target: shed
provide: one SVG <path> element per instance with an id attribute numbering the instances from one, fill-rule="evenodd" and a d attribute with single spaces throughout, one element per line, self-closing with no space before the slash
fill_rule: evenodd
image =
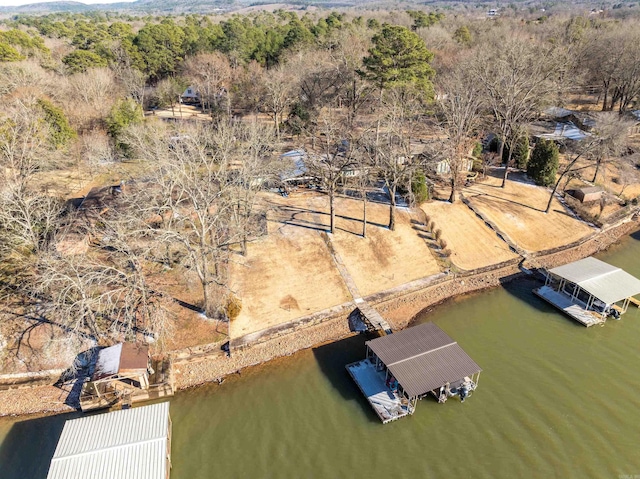
<path id="1" fill-rule="evenodd" d="M 151 360 L 148 345 L 144 344 L 126 342 L 102 349 L 96 354 L 94 370 L 89 380 L 83 384 L 80 399 L 80 406 L 83 411 L 108 407 L 112 406 L 120 402 L 128 404 L 171 395 L 173 394 L 173 382 L 170 359 L 160 359 Z"/>
<path id="2" fill-rule="evenodd" d="M 600 200 L 603 194 L 603 188 L 596 186 L 592 186 L 590 187 L 586 187 L 574 190 L 573 196 L 580 201 L 584 203 L 594 202 Z"/>
<path id="3" fill-rule="evenodd" d="M 149 366 L 149 345 L 126 342 L 102 349 L 98 353 L 96 364 L 91 380 L 97 381 L 118 376 L 122 378 L 131 378 L 143 383 L 145 382 Z M 146 383 L 148 387 L 148 377 Z"/>
<path id="4" fill-rule="evenodd" d="M 131 409 L 127 409 L 70 420 L 65 423 L 51 462 L 47 479 L 168 479 L 170 474 L 171 424 L 168 401 L 157 404 Z"/>

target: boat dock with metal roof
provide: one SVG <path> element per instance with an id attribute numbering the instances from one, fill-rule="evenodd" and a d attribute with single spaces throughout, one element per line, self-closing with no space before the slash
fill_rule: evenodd
<path id="1" fill-rule="evenodd" d="M 346 365 L 347 370 L 384 424 L 414 413 L 417 401 L 431 392 L 441 402 L 445 402 L 449 397 L 458 396 L 463 400 L 470 395 L 477 385 L 481 369 L 466 353 L 462 348 L 437 326 L 432 323 L 426 323 L 390 335 L 382 336 L 366 342 L 367 350 L 366 359 Z"/>
<path id="2" fill-rule="evenodd" d="M 630 302 L 637 303 L 633 296 L 640 294 L 640 280 L 618 268 L 592 257 L 588 257 L 553 269 L 548 271 L 544 286 L 534 289 L 534 293 L 569 316 L 587 327 L 604 323 L 609 316 L 617 319 L 626 312 Z"/>
<path id="3" fill-rule="evenodd" d="M 171 441 L 171 420 L 169 414 L 169 402 L 165 402 L 147 406 L 93 415 L 66 421 L 52 459 L 47 479 L 168 479 L 171 465 L 170 455 Z"/>

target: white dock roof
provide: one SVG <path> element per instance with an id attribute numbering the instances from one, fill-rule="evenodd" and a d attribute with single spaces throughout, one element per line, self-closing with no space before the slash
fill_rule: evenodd
<path id="1" fill-rule="evenodd" d="M 169 422 L 169 401 L 158 404 L 94 415 L 72 420 L 66 422 L 52 460 L 47 479 L 165 479 L 167 475 L 167 465 Z"/>
<path id="2" fill-rule="evenodd" d="M 618 268 L 592 257 L 584 259 L 555 268 L 551 269 L 550 273 L 577 285 L 584 290 L 607 304 L 612 304 L 636 295 L 640 294 L 640 280 Z"/>

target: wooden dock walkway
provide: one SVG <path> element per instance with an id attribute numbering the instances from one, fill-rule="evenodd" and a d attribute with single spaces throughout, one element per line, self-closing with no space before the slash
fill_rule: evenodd
<path id="1" fill-rule="evenodd" d="M 392 332 L 390 325 L 384 319 L 376 310 L 365 301 L 361 297 L 355 300 L 356 305 L 362 316 L 363 320 L 370 324 L 373 329 L 377 330 L 382 331 L 386 334 L 391 334 Z"/>
<path id="2" fill-rule="evenodd" d="M 581 302 L 572 301 L 568 296 L 555 290 L 548 286 L 543 286 L 533 290 L 536 295 L 562 311 L 567 315 L 584 325 L 588 327 L 598 324 L 602 324 L 607 320 L 594 311 L 590 311 L 583 307 Z"/>
<path id="3" fill-rule="evenodd" d="M 375 412 L 384 424 L 414 413 L 410 403 L 388 387 L 385 383 L 385 378 L 384 373 L 376 370 L 376 366 L 368 359 L 352 363 L 345 367 Z"/>
<path id="4" fill-rule="evenodd" d="M 363 320 L 376 330 L 382 331 L 386 334 L 392 334 L 391 326 L 383 319 L 381 315 L 362 298 L 353 278 L 350 274 L 340 256 L 334 247 L 330 236 L 326 233 L 322 233 L 322 237 L 326 244 L 339 272 L 345 283 Z"/>

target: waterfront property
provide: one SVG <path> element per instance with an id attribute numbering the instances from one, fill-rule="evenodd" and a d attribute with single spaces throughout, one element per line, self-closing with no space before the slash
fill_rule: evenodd
<path id="1" fill-rule="evenodd" d="M 633 296 L 640 294 L 640 280 L 618 268 L 592 257 L 588 257 L 553 269 L 548 271 L 544 287 L 534 289 L 534 293 L 580 323 L 588 327 L 597 324 L 603 324 L 609 316 L 619 320 L 620 315 L 625 313 L 630 302 L 636 303 Z"/>
<path id="2" fill-rule="evenodd" d="M 152 361 L 149 354 L 149 349 L 147 345 L 124 342 L 102 349 L 97 354 L 94 371 L 89 381 L 83 384 L 80 400 L 81 409 L 84 411 L 114 406 L 119 403 L 123 405 L 130 405 L 136 402 L 172 395 L 174 391 L 170 361 L 166 360 Z"/>
<path id="3" fill-rule="evenodd" d="M 130 478 L 143 479 L 169 479 L 171 464 L 170 454 L 171 446 L 171 423 L 168 401 L 157 404 L 131 409 L 127 409 L 70 420 L 65 423 L 51 462 L 47 479 L 126 479 Z"/>
<path id="4" fill-rule="evenodd" d="M 382 422 L 386 423 L 414 413 L 417 400 L 431 393 L 442 403 L 452 396 L 459 396 L 463 402 L 477 386 L 481 369 L 456 342 L 433 323 L 426 323 L 396 333 L 380 337 L 366 342 L 367 350 L 366 359 L 347 365 L 346 368 Z"/>

